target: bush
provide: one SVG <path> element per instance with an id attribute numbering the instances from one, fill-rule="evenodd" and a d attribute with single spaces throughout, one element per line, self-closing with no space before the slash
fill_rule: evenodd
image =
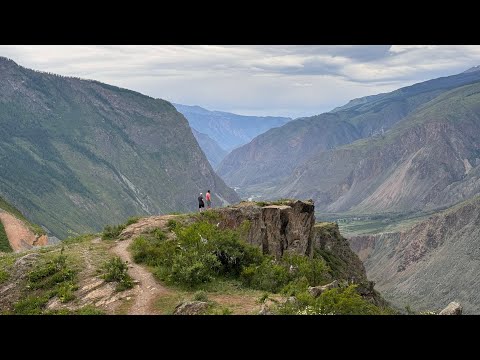
<path id="1" fill-rule="evenodd" d="M 292 269 L 292 274 L 295 279 L 306 278 L 309 286 L 315 286 L 324 284 L 330 279 L 329 274 L 329 269 L 325 262 L 322 258 L 308 258 L 308 257 L 296 254 L 284 254 L 282 261 L 287 265 L 289 269 Z"/>
<path id="2" fill-rule="evenodd" d="M 200 291 L 195 292 L 193 296 L 193 300 L 197 301 L 201 301 L 206 302 L 208 301 L 208 299 L 207 295 L 205 291 L 200 290 Z"/>
<path id="3" fill-rule="evenodd" d="M 103 267 L 104 271 L 103 279 L 108 282 L 117 282 L 116 291 L 122 291 L 133 287 L 133 282 L 132 278 L 128 274 L 128 262 L 124 262 L 118 257 L 114 257 L 105 263 Z"/>
<path id="4" fill-rule="evenodd" d="M 348 315 L 371 315 L 384 314 L 383 310 L 364 299 L 355 291 L 356 285 L 351 285 L 345 288 L 337 288 L 325 291 L 316 299 L 307 292 L 302 292 L 297 294 L 295 303 L 286 303 L 281 305 L 278 309 L 278 313 L 286 315 L 291 314 L 301 315 L 304 314 L 325 314 Z"/>
<path id="5" fill-rule="evenodd" d="M 125 222 L 127 223 L 116 225 L 109 225 L 105 226 L 103 231 L 102 234 L 102 239 L 104 240 L 113 239 L 117 238 L 126 227 L 137 222 L 137 221 L 142 218 L 138 217 L 131 217 Z"/>
<path id="6" fill-rule="evenodd" d="M 163 232 L 152 233 L 135 239 L 130 248 L 135 262 L 157 267 L 153 273 L 160 279 L 167 282 L 192 287 L 209 282 L 218 277 L 238 277 L 245 266 L 255 263 L 261 263 L 263 256 L 258 249 L 240 240 L 240 230 L 222 230 L 207 221 L 200 221 L 184 227 L 174 220 L 170 220 L 168 226 L 177 234 L 175 239 L 167 240 Z"/>
<path id="7" fill-rule="evenodd" d="M 241 278 L 246 286 L 261 290 L 267 291 L 275 293 L 277 292 L 290 282 L 291 278 L 289 272 L 285 266 L 280 265 L 270 258 L 266 258 L 260 265 L 250 265 L 243 270 L 241 274 Z"/>
<path id="8" fill-rule="evenodd" d="M 121 224 L 122 225 L 112 225 L 114 226 L 109 225 L 105 226 L 105 227 L 102 234 L 102 240 L 105 240 L 117 238 L 120 234 L 125 228 L 125 225 Z"/>

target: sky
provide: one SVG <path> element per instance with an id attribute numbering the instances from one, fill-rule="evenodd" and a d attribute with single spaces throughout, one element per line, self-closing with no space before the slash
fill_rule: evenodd
<path id="1" fill-rule="evenodd" d="M 301 117 L 319 114 L 345 104 L 351 99 L 390 91 L 429 79 L 456 74 L 480 64 L 480 46 L 458 45 L 321 45 L 259 45 L 249 46 L 243 45 L 215 46 L 201 45 L 182 46 L 176 45 L 137 45 L 121 46 L 81 45 L 0 45 L 0 56 L 8 57 L 24 67 L 70 76 L 92 79 L 137 91 L 150 96 L 186 105 L 198 105 L 211 110 L 218 110 L 247 115 Z"/>

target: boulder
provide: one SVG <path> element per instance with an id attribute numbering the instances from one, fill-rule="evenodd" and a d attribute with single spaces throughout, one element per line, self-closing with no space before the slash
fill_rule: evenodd
<path id="1" fill-rule="evenodd" d="M 183 302 L 177 305 L 173 313 L 175 315 L 199 315 L 205 312 L 209 305 L 207 302 L 197 301 L 192 301 L 188 302 Z"/>
<path id="2" fill-rule="evenodd" d="M 308 290 L 311 295 L 316 298 L 317 297 L 321 295 L 324 291 L 339 287 L 339 284 L 337 280 L 334 281 L 326 285 L 313 287 L 309 287 Z"/>
<path id="3" fill-rule="evenodd" d="M 463 310 L 462 306 L 457 302 L 451 302 L 448 306 L 439 313 L 439 315 L 461 315 Z"/>

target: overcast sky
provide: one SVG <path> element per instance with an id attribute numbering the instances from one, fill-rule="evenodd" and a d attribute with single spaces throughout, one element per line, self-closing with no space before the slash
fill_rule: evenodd
<path id="1" fill-rule="evenodd" d="M 251 115 L 270 115 L 296 117 L 313 115 L 328 111 L 355 98 L 389 91 L 428 79 L 455 74 L 480 64 L 480 46 L 406 46 L 402 45 L 346 46 L 184 46 L 163 45 L 159 46 L 89 46 L 79 45 L 57 46 L 10 46 L 0 46 L 0 56 L 5 56 L 26 67 L 71 76 L 92 79 L 138 91 L 151 96 L 186 105 L 199 105 L 211 110 L 219 110 Z"/>

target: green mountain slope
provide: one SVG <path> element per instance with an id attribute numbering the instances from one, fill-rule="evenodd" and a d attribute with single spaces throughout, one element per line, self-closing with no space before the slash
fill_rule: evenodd
<path id="1" fill-rule="evenodd" d="M 0 191 L 8 200 L 15 199 L 15 203 L 22 212 L 35 222 L 44 225 L 56 236 L 64 237 L 71 232 L 82 233 L 100 229 L 104 224 L 122 222 L 131 215 L 195 210 L 197 193 L 211 188 L 215 204 L 238 201 L 238 196 L 215 174 L 196 141 L 185 118 L 168 102 L 143 95 L 139 93 L 94 81 L 63 77 L 26 69 L 5 58 L 0 58 Z"/>

